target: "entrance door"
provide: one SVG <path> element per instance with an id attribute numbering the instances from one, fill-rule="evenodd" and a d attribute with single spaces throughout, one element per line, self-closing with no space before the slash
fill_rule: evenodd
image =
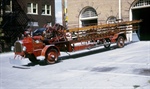
<path id="1" fill-rule="evenodd" d="M 140 9 L 136 9 L 132 11 L 133 15 L 133 19 L 142 19 L 142 22 L 140 24 L 140 28 L 137 32 L 140 39 L 141 40 L 150 40 L 150 15 L 149 11 L 150 13 L 150 8 L 142 8 Z"/>
<path id="2" fill-rule="evenodd" d="M 149 14 L 150 10 L 150 0 L 137 0 L 135 4 L 133 5 L 132 10 L 132 20 L 138 20 L 142 19 L 142 22 L 140 24 L 140 29 L 136 31 L 140 40 L 150 40 L 150 12 Z"/>

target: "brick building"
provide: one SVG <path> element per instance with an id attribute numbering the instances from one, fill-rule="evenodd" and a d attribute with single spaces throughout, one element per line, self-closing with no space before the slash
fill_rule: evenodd
<path id="1" fill-rule="evenodd" d="M 30 20 L 32 21 L 28 22 L 28 26 L 42 27 L 44 24 L 53 25 L 55 24 L 55 0 L 18 0 L 18 1 L 22 8 L 25 12 L 27 15 L 29 19 L 32 19 Z"/>
<path id="2" fill-rule="evenodd" d="M 147 29 L 150 29 L 148 22 L 150 21 L 150 14 L 148 13 L 146 13 L 150 11 L 150 0 L 110 0 L 112 1 L 108 0 L 61 0 L 64 1 L 64 8 L 68 8 L 66 9 L 64 9 L 64 19 L 63 23 L 66 24 L 67 24 L 68 28 L 81 27 L 85 26 L 98 24 L 105 23 L 115 23 L 116 20 L 124 21 L 133 20 L 137 20 L 142 19 L 143 21 L 140 25 L 141 29 L 140 29 L 137 31 L 139 38 L 145 40 L 150 38 L 149 33 L 150 35 L 150 30 Z M 132 37 L 129 39 L 132 40 Z"/>
<path id="3" fill-rule="evenodd" d="M 11 45 L 13 45 L 16 40 L 21 37 L 25 30 L 29 28 L 33 29 L 33 30 L 39 27 L 43 27 L 45 24 L 50 25 L 54 25 L 55 23 L 55 0 L 0 0 L 0 52 L 6 51 L 6 49 L 10 50 Z"/>

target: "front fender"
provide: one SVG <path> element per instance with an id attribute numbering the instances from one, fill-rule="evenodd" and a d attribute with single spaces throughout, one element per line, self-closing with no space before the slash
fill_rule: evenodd
<path id="1" fill-rule="evenodd" d="M 57 50 L 58 54 L 58 57 L 60 55 L 60 51 L 59 48 L 54 45 L 46 45 L 43 49 L 41 53 L 41 56 L 45 56 L 48 49 L 49 49 L 53 48 Z"/>

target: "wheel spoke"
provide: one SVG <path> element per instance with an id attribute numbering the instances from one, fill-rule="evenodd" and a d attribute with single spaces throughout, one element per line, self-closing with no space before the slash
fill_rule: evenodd
<path id="1" fill-rule="evenodd" d="M 104 42 L 104 46 L 105 48 L 109 48 L 110 46 L 110 40 L 108 39 L 106 40 L 105 38 Z"/>
<path id="2" fill-rule="evenodd" d="M 120 36 L 118 38 L 117 44 L 119 48 L 125 47 L 124 46 L 124 37 Z"/>

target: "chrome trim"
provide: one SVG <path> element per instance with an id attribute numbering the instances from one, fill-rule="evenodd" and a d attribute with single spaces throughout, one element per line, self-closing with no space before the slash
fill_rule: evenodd
<path id="1" fill-rule="evenodd" d="M 23 46 L 21 41 L 16 41 L 14 45 L 14 52 L 23 52 Z"/>

